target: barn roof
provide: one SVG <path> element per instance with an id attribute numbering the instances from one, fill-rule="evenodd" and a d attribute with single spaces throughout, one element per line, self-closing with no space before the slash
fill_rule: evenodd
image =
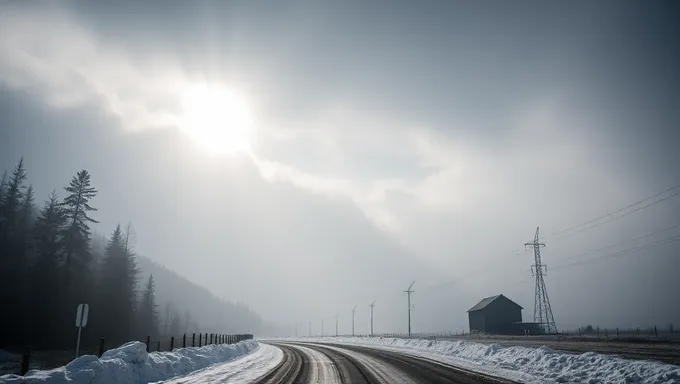
<path id="1" fill-rule="evenodd" d="M 502 297 L 516 305 L 522 309 L 524 309 L 516 303 L 501 294 L 495 296 L 489 297 L 483 299 L 477 304 L 468 310 L 467 312 L 471 312 L 481 310 L 485 308 L 491 303 L 497 299 Z"/>

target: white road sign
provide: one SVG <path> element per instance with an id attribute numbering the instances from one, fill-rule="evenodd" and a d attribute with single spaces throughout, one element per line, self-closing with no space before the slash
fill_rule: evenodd
<path id="1" fill-rule="evenodd" d="M 89 309 L 89 305 L 87 304 L 80 304 L 77 308 L 76 322 L 76 326 L 80 328 L 80 327 L 84 327 L 87 325 Z"/>

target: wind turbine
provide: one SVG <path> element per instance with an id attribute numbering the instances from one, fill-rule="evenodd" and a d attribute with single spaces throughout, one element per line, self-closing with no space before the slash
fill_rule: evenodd
<path id="1" fill-rule="evenodd" d="M 370 309 L 370 335 L 372 338 L 374 334 L 373 327 L 373 312 L 376 300 L 375 300 L 369 305 Z"/>
<path id="2" fill-rule="evenodd" d="M 411 337 L 411 294 L 415 292 L 412 288 L 415 282 L 414 280 L 404 292 L 407 293 L 408 309 L 408 335 L 410 339 Z"/>

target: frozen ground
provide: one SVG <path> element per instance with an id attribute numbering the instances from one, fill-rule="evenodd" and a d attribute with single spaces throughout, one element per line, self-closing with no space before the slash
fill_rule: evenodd
<path id="1" fill-rule="evenodd" d="M 259 342 L 253 340 L 249 340 L 231 345 L 210 345 L 198 348 L 185 348 L 177 349 L 172 352 L 162 352 L 146 353 L 146 344 L 139 342 L 132 342 L 106 352 L 100 358 L 90 355 L 81 356 L 63 367 L 50 370 L 31 370 L 25 376 L 9 375 L 0 376 L 0 384 L 29 383 L 106 384 L 122 383 L 126 384 L 155 382 L 169 379 L 188 374 L 215 364 L 229 362 L 260 350 Z"/>
<path id="2" fill-rule="evenodd" d="M 454 341 L 390 338 L 329 337 L 325 338 L 302 338 L 294 340 L 313 342 L 358 345 L 401 352 L 434 360 L 487 374 L 524 382 L 544 383 L 548 382 L 567 383 L 638 383 L 651 384 L 662 383 L 666 384 L 680 383 L 680 366 L 651 361 L 636 361 L 590 352 L 579 354 L 559 352 L 546 347 L 537 348 L 518 346 L 504 347 L 498 344 L 485 344 L 460 340 Z"/>
<path id="3" fill-rule="evenodd" d="M 499 344 L 505 346 L 514 346 L 539 347 L 546 346 L 553 349 L 577 353 L 594 352 L 615 355 L 624 358 L 642 360 L 657 360 L 669 364 L 680 365 L 680 342 L 659 342 L 640 340 L 633 341 L 599 340 L 592 338 L 588 339 L 584 338 L 580 339 L 567 338 L 515 337 L 491 336 L 483 337 L 457 336 L 459 337 L 439 338 L 435 339 L 453 341 L 457 340 L 470 341 L 487 344 Z"/>

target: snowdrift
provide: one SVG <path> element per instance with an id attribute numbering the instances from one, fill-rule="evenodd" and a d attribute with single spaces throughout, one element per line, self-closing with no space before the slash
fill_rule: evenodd
<path id="1" fill-rule="evenodd" d="M 467 341 L 438 341 L 417 339 L 341 337 L 339 338 L 303 338 L 298 341 L 351 344 L 396 351 L 428 358 L 475 371 L 525 382 L 544 383 L 548 382 L 567 383 L 637 383 L 641 384 L 672 383 L 680 383 L 680 366 L 671 365 L 653 361 L 630 360 L 591 352 L 580 354 L 572 354 L 545 348 L 533 348 L 517 346 L 504 347 L 497 344 L 483 344 Z"/>
<path id="2" fill-rule="evenodd" d="M 231 345 L 210 345 L 198 348 L 185 348 L 177 349 L 172 352 L 159 352 L 147 353 L 145 344 L 137 341 L 128 343 L 118 348 L 107 351 L 100 358 L 90 355 L 81 356 L 65 366 L 50 370 L 31 370 L 25 376 L 11 375 L 0 376 L 0 384 L 29 383 L 103 384 L 126 383 L 132 384 L 153 382 L 168 379 L 189 373 L 209 366 L 213 364 L 227 362 L 246 355 L 259 348 L 259 343 L 253 339 Z"/>

